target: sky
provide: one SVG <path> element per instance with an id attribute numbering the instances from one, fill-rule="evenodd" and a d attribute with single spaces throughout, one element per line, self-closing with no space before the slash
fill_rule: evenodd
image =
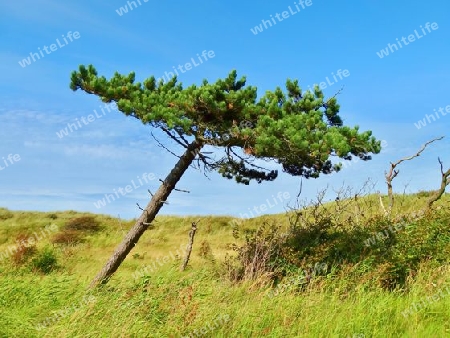
<path id="1" fill-rule="evenodd" d="M 193 65 L 190 70 L 179 71 L 178 80 L 187 86 L 226 77 L 232 69 L 247 77 L 247 84 L 258 87 L 258 94 L 284 86 L 287 78 L 297 79 L 304 90 L 320 83 L 327 98 L 344 88 L 337 98 L 341 107 L 340 114 L 347 126 L 359 125 L 361 130 L 371 130 L 376 138 L 383 141 L 383 151 L 368 162 L 353 161 L 340 172 L 314 179 L 303 179 L 301 199 L 307 202 L 328 186 L 327 198 L 334 199 L 336 189 L 347 185 L 357 192 L 369 177 L 374 184 L 374 191 L 387 192 L 384 175 L 391 162 L 413 154 L 427 141 L 445 135 L 443 140 L 434 143 L 418 158 L 400 165 L 400 173 L 393 183 L 396 192 L 438 189 L 440 182 L 439 156 L 446 168 L 450 168 L 450 102 L 449 23 L 450 3 L 442 0 L 418 1 L 363 0 L 343 2 L 286 0 L 269 3 L 262 1 L 195 1 L 186 2 L 99 0 L 60 1 L 52 0 L 23 0 L 0 2 L 0 77 L 0 206 L 15 210 L 61 211 L 72 210 L 106 214 L 128 218 L 138 217 L 141 212 L 136 204 L 143 206 L 150 200 L 148 190 L 155 191 L 176 162 L 176 158 L 158 146 L 151 136 L 152 128 L 103 104 L 96 96 L 69 89 L 70 74 L 81 65 L 94 64 L 99 74 L 110 78 L 116 71 L 124 75 L 135 70 L 137 82 L 153 75 L 157 78 L 190 61 Z M 248 186 L 240 185 L 215 173 L 206 174 L 191 167 L 176 187 L 190 192 L 173 192 L 160 213 L 179 215 L 229 215 L 244 217 L 283 212 L 295 203 L 301 179 L 281 172 L 274 182 L 252 183 Z M 133 187 L 125 195 L 117 194 L 101 205 L 98 201 L 128 185 Z M 183 150 L 156 132 L 157 136 L 178 155 Z M 203 63 L 192 63 L 203 53 Z M 274 162 L 269 168 L 280 169 Z"/>

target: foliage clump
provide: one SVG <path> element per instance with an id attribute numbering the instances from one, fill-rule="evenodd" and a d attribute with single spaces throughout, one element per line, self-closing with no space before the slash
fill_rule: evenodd
<path id="1" fill-rule="evenodd" d="M 12 256 L 12 260 L 15 265 L 19 266 L 24 264 L 28 262 L 30 258 L 34 256 L 37 252 L 36 244 L 27 242 L 29 238 L 28 236 L 23 234 L 19 234 L 16 238 L 16 242 L 20 244 L 16 246 L 16 250 L 14 252 Z M 28 243 L 25 246 L 24 243 Z"/>
<path id="2" fill-rule="evenodd" d="M 92 232 L 97 232 L 101 230 L 102 229 L 100 223 L 95 217 L 91 216 L 81 216 L 83 217 L 78 217 L 70 220 L 65 224 L 64 229 L 65 230 L 69 231 Z"/>
<path id="3" fill-rule="evenodd" d="M 31 266 L 33 270 L 44 274 L 48 274 L 55 270 L 58 267 L 56 254 L 54 252 L 50 247 L 46 247 L 40 252 L 36 255 L 31 262 Z"/>
<path id="4" fill-rule="evenodd" d="M 236 252 L 237 256 L 227 256 L 225 262 L 225 270 L 229 278 L 234 281 L 249 280 L 254 280 L 260 278 L 272 278 L 279 270 L 280 265 L 279 262 L 281 255 L 282 247 L 285 242 L 285 236 L 280 231 L 280 227 L 273 224 L 265 223 L 257 229 L 245 230 L 241 231 L 235 228 L 233 233 L 235 238 L 238 239 L 243 235 L 245 243 L 241 245 L 232 244 L 231 249 Z"/>
<path id="5" fill-rule="evenodd" d="M 83 242 L 83 238 L 82 234 L 78 231 L 72 230 L 63 230 L 63 231 L 54 235 L 52 239 L 52 243 L 56 244 L 60 244 L 69 246 L 78 244 L 82 242 Z"/>
<path id="6" fill-rule="evenodd" d="M 246 238 L 238 244 L 233 244 L 232 249 L 238 254 L 233 257 L 228 256 L 225 263 L 226 276 L 233 281 L 254 280 L 264 278 L 275 285 L 280 283 L 291 285 L 282 280 L 298 280 L 299 271 L 309 271 L 308 268 L 316 265 L 330 267 L 325 271 L 321 271 L 325 278 L 329 273 L 357 286 L 368 280 L 372 281 L 371 287 L 377 287 L 388 290 L 407 289 L 409 284 L 417 274 L 422 264 L 432 262 L 436 267 L 448 264 L 448 257 L 450 253 L 450 210 L 443 208 L 430 212 L 411 215 L 407 213 L 393 217 L 386 216 L 381 209 L 375 210 L 376 199 L 371 196 L 361 196 L 350 199 L 338 199 L 334 202 L 322 203 L 320 198 L 317 204 L 290 211 L 287 215 L 289 227 L 281 227 L 277 221 L 270 225 L 265 223 L 256 230 L 236 229 L 236 233 L 244 233 Z"/>
<path id="7" fill-rule="evenodd" d="M 14 214 L 9 210 L 5 208 L 0 208 L 0 221 L 4 221 L 14 217 Z"/>
<path id="8" fill-rule="evenodd" d="M 268 91 L 258 99 L 256 86 L 246 86 L 246 76 L 238 78 L 236 70 L 231 71 L 227 77 L 210 84 L 205 78 L 200 86 L 196 85 L 185 87 L 175 77 L 166 82 L 161 79 L 158 83 L 153 75 L 142 82 L 135 82 L 135 72 L 125 75 L 117 73 L 110 79 L 98 75 L 97 70 L 91 65 L 87 66 L 81 65 L 78 71 L 72 72 L 70 88 L 75 91 L 80 89 L 90 94 L 95 94 L 104 102 L 115 102 L 119 110 L 126 115 L 139 119 L 143 123 L 162 130 L 179 144 L 187 149 L 193 139 L 198 143 L 198 154 L 203 146 L 208 145 L 224 148 L 224 156 L 216 161 L 210 161 L 210 157 L 199 155 L 200 159 L 211 170 L 216 170 L 225 177 L 230 179 L 234 178 L 238 183 L 247 184 L 253 179 L 259 183 L 276 179 L 278 175 L 278 170 L 267 170 L 252 163 L 252 159 L 273 160 L 282 166 L 283 171 L 295 176 L 301 176 L 315 178 L 322 174 L 328 174 L 341 169 L 341 163 L 331 161 L 333 157 L 349 160 L 355 155 L 364 160 L 371 160 L 371 154 L 378 154 L 381 149 L 380 142 L 373 137 L 371 131 L 360 132 L 358 126 L 352 127 L 345 126 L 339 114 L 340 107 L 335 96 L 327 99 L 318 85 L 312 90 L 303 91 L 297 80 L 286 79 L 285 90 L 277 87 L 272 91 Z"/>
<path id="9" fill-rule="evenodd" d="M 55 244 L 58 244 L 70 246 L 76 245 L 84 241 L 84 237 L 85 237 L 87 233 L 95 233 L 101 231 L 102 229 L 101 223 L 93 216 L 84 216 L 71 219 L 64 225 L 61 232 L 54 235 L 51 241 Z"/>

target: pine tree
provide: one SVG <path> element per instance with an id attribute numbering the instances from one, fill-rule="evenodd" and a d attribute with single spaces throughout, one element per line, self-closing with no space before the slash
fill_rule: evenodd
<path id="1" fill-rule="evenodd" d="M 351 160 L 353 155 L 369 161 L 371 156 L 380 152 L 380 142 L 373 137 L 371 131 L 359 132 L 358 125 L 352 128 L 344 126 L 339 114 L 339 106 L 335 97 L 325 100 L 323 93 L 317 85 L 313 91 L 302 92 L 297 80 L 287 80 L 285 91 L 278 87 L 273 91 L 268 91 L 258 100 L 256 87 L 246 86 L 246 77 L 237 79 L 237 72 L 233 70 L 226 78 L 210 83 L 205 79 L 200 86 L 194 85 L 184 88 L 175 77 L 165 83 L 162 79 L 157 83 L 153 76 L 140 83 L 135 81 L 135 72 L 125 76 L 116 72 L 110 80 L 98 75 L 93 65 L 83 66 L 72 73 L 70 88 L 75 91 L 81 89 L 87 93 L 96 95 L 105 103 L 116 102 L 120 111 L 139 120 L 144 124 L 162 130 L 167 136 L 186 150 L 153 196 L 134 226 L 93 281 L 91 286 L 107 282 L 153 220 L 183 174 L 194 161 L 203 165 L 205 170 L 215 170 L 225 177 L 247 185 L 253 180 L 259 183 L 276 179 L 279 171 L 266 169 L 254 163 L 257 159 L 274 161 L 280 165 L 283 171 L 291 175 L 314 178 L 340 170 L 342 164 L 332 158 Z M 201 151 L 207 144 L 223 150 L 223 155 L 219 160 L 214 160 Z"/>

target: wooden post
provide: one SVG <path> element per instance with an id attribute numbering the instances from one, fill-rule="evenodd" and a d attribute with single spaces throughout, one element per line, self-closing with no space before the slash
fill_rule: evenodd
<path id="1" fill-rule="evenodd" d="M 186 253 L 185 258 L 183 264 L 181 268 L 181 271 L 184 271 L 186 269 L 192 250 L 194 239 L 195 234 L 197 230 L 197 225 L 199 221 L 195 222 L 192 222 L 192 227 L 190 232 L 189 233 L 189 243 L 186 249 Z"/>

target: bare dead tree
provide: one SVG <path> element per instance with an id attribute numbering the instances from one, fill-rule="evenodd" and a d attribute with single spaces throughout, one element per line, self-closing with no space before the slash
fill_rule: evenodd
<path id="1" fill-rule="evenodd" d="M 394 163 L 390 163 L 391 165 L 389 173 L 385 171 L 385 176 L 388 189 L 389 205 L 387 210 L 387 214 L 391 213 L 394 203 L 394 199 L 392 182 L 395 177 L 399 174 L 399 170 L 395 168 L 404 161 L 408 161 L 420 156 L 423 151 L 425 150 L 428 145 L 436 141 L 441 140 L 445 137 L 441 135 L 441 137 L 433 139 L 425 143 L 417 153 L 411 156 L 403 158 L 398 161 Z M 385 211 L 384 205 L 381 206 Z M 382 201 L 380 198 L 380 202 L 382 205 Z"/>
<path id="2" fill-rule="evenodd" d="M 446 189 L 447 186 L 450 185 L 450 169 L 448 169 L 445 173 L 443 169 L 443 164 L 439 157 L 438 159 L 439 163 L 440 163 L 441 177 L 441 183 L 440 187 L 436 192 L 428 201 L 428 210 L 432 208 L 433 203 L 440 199 L 444 193 Z"/>
<path id="3" fill-rule="evenodd" d="M 189 233 L 189 242 L 187 247 L 186 252 L 185 258 L 183 264 L 181 268 L 181 271 L 184 271 L 186 268 L 189 261 L 190 256 L 192 251 L 194 239 L 195 234 L 197 230 L 197 225 L 199 221 L 195 222 L 192 222 L 192 227 L 190 232 Z"/>

